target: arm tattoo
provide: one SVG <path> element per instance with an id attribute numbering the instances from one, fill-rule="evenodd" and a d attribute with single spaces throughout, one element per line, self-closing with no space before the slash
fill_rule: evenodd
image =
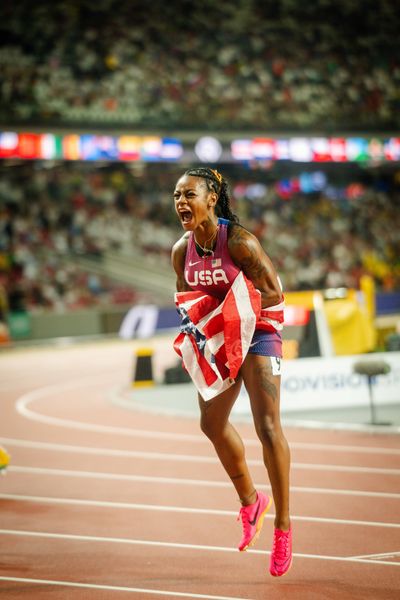
<path id="1" fill-rule="evenodd" d="M 238 257 L 240 261 L 240 266 L 248 277 L 253 280 L 258 280 L 265 274 L 265 268 L 261 263 L 256 253 L 249 243 L 246 230 L 239 226 L 236 226 L 231 228 L 229 243 L 233 251 Z"/>
<path id="2" fill-rule="evenodd" d="M 244 272 L 247 274 L 250 279 L 256 280 L 260 278 L 264 274 L 264 270 L 260 262 L 256 257 L 252 256 L 249 252 L 249 256 L 241 260 L 241 264 Z"/>
<path id="3" fill-rule="evenodd" d="M 282 294 L 278 279 L 276 275 L 275 269 L 270 259 L 265 253 L 257 239 L 245 229 L 239 225 L 235 225 L 231 227 L 228 240 L 228 248 L 234 262 L 253 283 L 256 288 L 261 292 L 262 307 L 269 307 L 282 301 Z"/>

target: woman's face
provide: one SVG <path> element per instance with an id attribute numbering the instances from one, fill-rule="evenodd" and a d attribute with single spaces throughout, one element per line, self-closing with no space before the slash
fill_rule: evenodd
<path id="1" fill-rule="evenodd" d="M 178 181 L 175 188 L 174 195 L 175 209 L 180 220 L 183 228 L 188 231 L 192 231 L 208 220 L 214 215 L 214 208 L 217 200 L 217 196 L 214 192 L 210 192 L 207 188 L 206 182 L 203 178 L 194 176 L 184 175 Z"/>

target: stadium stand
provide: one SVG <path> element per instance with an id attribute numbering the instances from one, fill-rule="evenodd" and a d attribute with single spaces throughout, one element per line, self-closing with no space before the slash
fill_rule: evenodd
<path id="1" fill-rule="evenodd" d="M 4 0 L 0 8 L 0 32 L 2 43 L 0 50 L 0 121 L 48 125 L 156 127 L 199 128 L 209 130 L 232 128 L 282 130 L 322 129 L 326 131 L 349 130 L 396 130 L 399 126 L 400 40 L 398 34 L 400 27 L 397 1 L 319 0 L 306 4 L 294 0 L 215 2 L 211 0 L 195 3 L 182 0 L 171 3 L 155 0 L 150 3 L 122 3 L 115 0 L 99 0 L 95 3 L 53 2 L 21 0 L 17 3 Z"/>
<path id="2" fill-rule="evenodd" d="M 0 124 L 2 131 L 27 129 L 59 131 L 166 132 L 299 132 L 303 135 L 354 132 L 396 133 L 399 129 L 400 75 L 400 15 L 396 1 L 317 0 L 306 5 L 295 0 L 215 2 L 211 0 L 195 3 L 185 0 L 124 3 L 111 0 L 92 2 L 6 0 L 0 4 Z M 171 190 L 184 165 L 25 161 L 16 159 L 0 161 L 0 319 L 9 310 L 64 311 L 105 304 L 161 301 L 160 289 L 141 289 L 140 282 L 128 273 L 130 264 L 141 263 L 149 270 L 168 271 L 170 247 L 180 232 L 171 205 Z M 286 290 L 334 287 L 357 287 L 362 274 L 372 274 L 378 292 L 400 290 L 399 239 L 399 178 L 395 167 L 386 176 L 366 170 L 363 177 L 349 173 L 339 181 L 330 181 L 325 166 L 318 185 L 306 190 L 298 173 L 280 174 L 232 165 L 221 165 L 231 184 L 236 210 L 243 224 L 257 235 L 277 265 Z"/>
<path id="3" fill-rule="evenodd" d="M 55 163 L 50 166 L 36 161 L 17 162 L 11 168 L 6 161 L 0 166 L 0 270 L 3 284 L 9 291 L 9 303 L 13 309 L 23 306 L 30 308 L 70 309 L 102 303 L 134 302 L 140 298 L 132 280 L 116 272 L 106 273 L 99 268 L 106 260 L 120 270 L 123 260 L 127 274 L 130 266 L 143 261 L 151 268 L 168 271 L 171 245 L 182 232 L 173 212 L 172 191 L 181 166 L 150 164 L 143 167 L 140 177 L 124 163 L 99 166 L 88 163 Z M 287 291 L 336 287 L 358 287 L 361 275 L 368 273 L 374 277 L 377 290 L 389 292 L 400 289 L 399 239 L 400 217 L 398 207 L 400 187 L 395 174 L 371 177 L 365 181 L 342 186 L 326 184 L 319 192 L 306 193 L 298 191 L 293 180 L 291 193 L 280 181 L 268 181 L 262 172 L 253 172 L 234 166 L 229 174 L 235 209 L 243 224 L 256 234 L 276 264 Z M 158 296 L 153 289 L 153 296 L 146 296 L 151 300 Z"/>

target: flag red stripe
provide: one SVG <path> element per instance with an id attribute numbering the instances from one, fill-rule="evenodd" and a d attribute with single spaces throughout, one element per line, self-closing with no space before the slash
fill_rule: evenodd
<path id="1" fill-rule="evenodd" d="M 205 357 L 200 352 L 196 343 L 195 339 L 190 335 L 190 339 L 192 346 L 192 348 L 197 360 L 199 366 L 204 378 L 207 385 L 210 386 L 214 384 L 218 378 L 216 374 L 209 364 Z"/>
<path id="2" fill-rule="evenodd" d="M 261 294 L 241 271 L 236 278 L 223 301 L 202 292 L 180 292 L 175 295 L 175 302 L 182 315 L 187 315 L 195 328 L 201 322 L 199 333 L 204 334 L 205 351 L 199 349 L 197 338 L 189 331 L 180 333 L 174 343 L 174 350 L 187 362 L 186 367 L 190 372 L 192 379 L 201 395 L 208 401 L 229 387 L 238 374 L 252 339 L 255 328 L 270 331 L 277 331 L 269 319 L 278 323 L 283 322 L 283 310 L 261 310 Z M 218 349 L 213 357 L 211 349 L 218 346 Z"/>

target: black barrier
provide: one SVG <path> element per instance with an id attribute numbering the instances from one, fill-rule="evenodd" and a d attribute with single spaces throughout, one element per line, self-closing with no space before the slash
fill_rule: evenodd
<path id="1" fill-rule="evenodd" d="M 152 364 L 153 350 L 149 348 L 142 348 L 135 351 L 136 358 L 134 368 L 132 386 L 135 387 L 148 387 L 154 385 L 153 371 Z"/>
<path id="2" fill-rule="evenodd" d="M 382 360 L 364 360 L 356 362 L 353 366 L 353 371 L 358 374 L 367 376 L 369 394 L 370 416 L 370 422 L 374 425 L 392 425 L 388 422 L 379 422 L 376 417 L 376 413 L 373 395 L 373 388 L 374 378 L 379 375 L 385 375 L 389 373 L 391 369 L 389 364 Z"/>

